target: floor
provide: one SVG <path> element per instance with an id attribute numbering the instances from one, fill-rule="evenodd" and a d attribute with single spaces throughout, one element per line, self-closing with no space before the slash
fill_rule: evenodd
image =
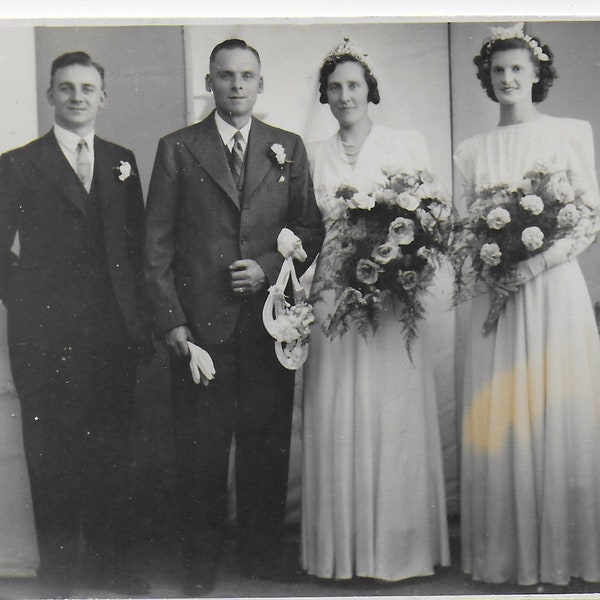
<path id="1" fill-rule="evenodd" d="M 600 598 L 600 584 L 590 584 L 580 581 L 573 581 L 568 587 L 499 585 L 485 584 L 473 581 L 461 572 L 459 566 L 460 542 L 456 531 L 451 537 L 452 566 L 438 569 L 433 577 L 416 578 L 395 583 L 360 580 L 344 582 L 324 581 L 308 577 L 303 581 L 292 584 L 273 583 L 246 578 L 237 573 L 233 558 L 233 542 L 227 546 L 218 576 L 216 588 L 208 597 L 224 598 L 339 597 L 378 597 L 387 596 L 409 598 L 437 597 L 442 596 L 478 598 L 511 596 L 519 598 L 533 597 L 537 600 L 550 597 L 573 598 Z M 139 573 L 151 582 L 151 591 L 147 598 L 181 598 L 181 572 L 175 548 L 171 545 L 148 543 L 138 554 Z M 49 597 L 48 593 L 33 579 L 0 579 L 0 600 L 23 600 Z M 114 598 L 115 596 L 98 589 L 74 589 L 71 598 Z M 298 540 L 297 532 L 290 532 L 288 543 L 288 559 L 295 562 Z"/>

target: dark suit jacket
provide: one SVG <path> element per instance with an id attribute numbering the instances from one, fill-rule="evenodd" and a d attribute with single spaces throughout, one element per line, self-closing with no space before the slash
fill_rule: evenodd
<path id="1" fill-rule="evenodd" d="M 316 206 L 303 143 L 299 136 L 253 119 L 246 152 L 244 185 L 241 193 L 237 190 L 228 164 L 226 150 L 218 133 L 213 113 L 201 122 L 173 133 L 160 140 L 151 181 L 147 207 L 146 240 L 146 274 L 157 330 L 163 332 L 187 322 L 198 344 L 213 344 L 227 341 L 234 330 L 242 301 L 231 292 L 229 265 L 239 259 L 253 259 L 261 266 L 269 282 L 274 283 L 283 260 L 277 251 L 276 238 L 283 227 L 288 227 L 299 236 L 309 256 L 303 268 L 308 266 L 319 250 L 323 237 L 321 216 Z M 279 166 L 272 157 L 270 149 L 275 142 L 284 146 L 288 162 Z M 264 302 L 265 294 L 257 294 L 250 300 L 258 306 Z"/>
<path id="2" fill-rule="evenodd" d="M 59 343 L 77 340 L 78 318 L 82 311 L 84 282 L 88 266 L 90 232 L 86 191 L 61 151 L 55 135 L 51 132 L 23 147 L 4 153 L 0 158 L 0 298 L 7 307 L 9 343 Z M 143 197 L 135 159 L 131 151 L 96 137 L 94 141 L 95 162 L 92 190 L 102 202 L 102 222 L 110 282 L 131 342 L 140 343 L 148 334 L 148 319 L 144 317 L 144 306 L 141 243 L 143 236 Z M 135 173 L 124 181 L 117 180 L 120 161 L 129 161 Z M 20 257 L 13 254 L 10 249 L 17 231 L 20 239 Z"/>

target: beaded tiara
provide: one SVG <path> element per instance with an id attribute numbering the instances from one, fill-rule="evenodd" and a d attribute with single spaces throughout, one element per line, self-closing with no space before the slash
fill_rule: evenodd
<path id="1" fill-rule="evenodd" d="M 346 37 L 331 50 L 326 55 L 323 62 L 325 63 L 335 61 L 338 57 L 350 55 L 359 61 L 364 62 L 367 56 L 350 38 Z"/>
<path id="2" fill-rule="evenodd" d="M 524 32 L 524 23 L 520 22 L 509 28 L 495 27 L 491 28 L 491 34 L 485 44 L 490 50 L 493 43 L 498 40 L 521 39 L 527 43 L 536 58 L 540 61 L 544 62 L 549 60 L 549 56 L 543 52 L 542 48 L 538 42 L 529 35 Z"/>

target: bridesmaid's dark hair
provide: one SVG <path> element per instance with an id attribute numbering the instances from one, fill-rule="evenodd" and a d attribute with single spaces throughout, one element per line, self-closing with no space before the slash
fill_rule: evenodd
<path id="1" fill-rule="evenodd" d="M 328 56 L 321 67 L 319 75 L 319 89 L 320 97 L 319 99 L 321 104 L 328 104 L 327 93 L 327 89 L 329 76 L 333 73 L 338 64 L 349 62 L 354 62 L 360 65 L 363 69 L 364 75 L 368 88 L 368 95 L 367 100 L 375 104 L 379 104 L 380 98 L 377 80 L 366 62 L 354 55 L 349 53 L 341 53 Z"/>
<path id="2" fill-rule="evenodd" d="M 532 102 L 537 103 L 542 101 L 547 97 L 549 89 L 558 75 L 553 65 L 553 55 L 548 46 L 542 44 L 538 38 L 530 36 L 549 59 L 541 62 L 535 55 L 529 43 L 524 39 L 517 37 L 487 41 L 482 47 L 479 54 L 472 60 L 477 67 L 477 76 L 490 99 L 499 102 L 494 92 L 491 80 L 491 64 L 493 54 L 499 51 L 517 49 L 524 49 L 529 52 L 532 62 L 537 67 L 539 81 L 532 85 Z"/>

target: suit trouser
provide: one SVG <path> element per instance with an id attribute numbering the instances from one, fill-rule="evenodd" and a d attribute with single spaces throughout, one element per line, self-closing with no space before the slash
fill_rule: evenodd
<path id="1" fill-rule="evenodd" d="M 10 346 L 10 354 L 13 377 L 21 405 L 25 452 L 29 471 L 42 570 L 51 574 L 68 576 L 78 563 L 78 548 L 83 538 L 88 559 L 103 569 L 115 567 L 130 539 L 127 533 L 129 502 L 130 431 L 136 376 L 136 356 L 127 346 L 108 344 L 71 344 L 67 346 L 53 347 L 27 344 Z"/>
<path id="2" fill-rule="evenodd" d="M 193 383 L 187 362 L 172 358 L 171 367 L 175 438 L 178 467 L 179 490 L 182 514 L 180 535 L 183 543 L 184 558 L 188 568 L 197 572 L 215 567 L 222 543 L 223 525 L 227 515 L 227 493 L 229 452 L 233 434 L 236 442 L 235 468 L 236 478 L 237 524 L 240 551 L 267 561 L 279 555 L 284 529 L 294 384 L 294 374 L 280 365 L 275 356 L 273 343 L 255 314 L 241 313 L 235 336 L 224 344 L 203 346 L 211 355 L 216 369 L 215 378 L 207 387 Z"/>

